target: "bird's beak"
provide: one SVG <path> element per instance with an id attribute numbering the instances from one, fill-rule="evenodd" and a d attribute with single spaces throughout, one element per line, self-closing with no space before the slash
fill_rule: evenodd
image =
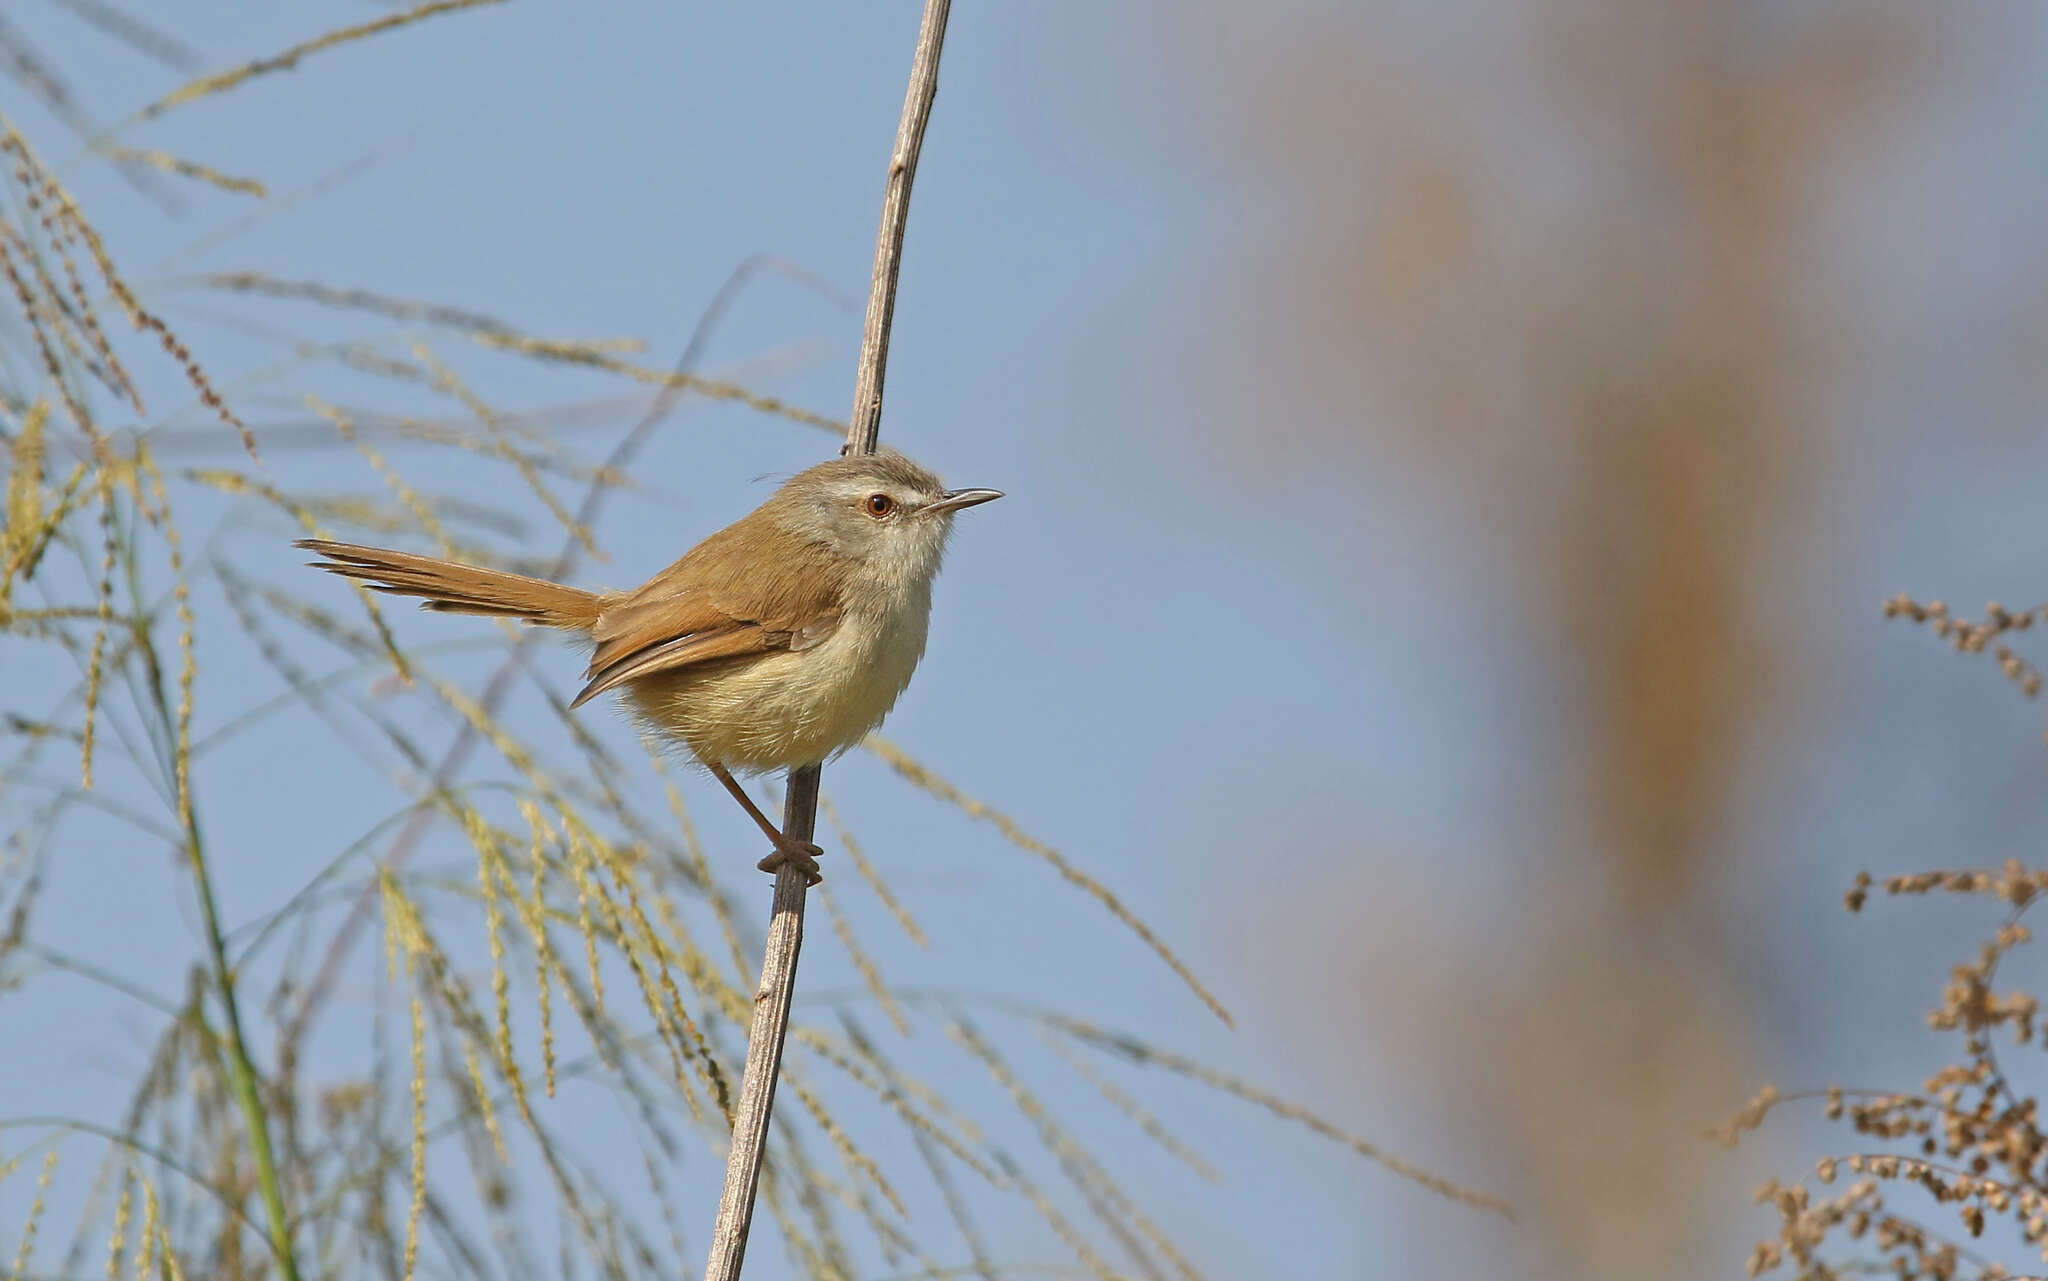
<path id="1" fill-rule="evenodd" d="M 968 488 L 947 491 L 925 508 L 926 512 L 933 513 L 952 512 L 1004 497 L 1003 491 L 985 488 Z"/>

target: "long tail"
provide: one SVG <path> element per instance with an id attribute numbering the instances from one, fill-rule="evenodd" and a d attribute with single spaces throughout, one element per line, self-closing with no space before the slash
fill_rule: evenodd
<path id="1" fill-rule="evenodd" d="M 349 577 L 382 592 L 423 598 L 422 609 L 514 618 L 545 626 L 586 631 L 593 627 L 603 602 L 599 594 L 540 579 L 410 553 L 308 538 L 294 544 L 328 558 L 311 563 L 313 567 Z"/>

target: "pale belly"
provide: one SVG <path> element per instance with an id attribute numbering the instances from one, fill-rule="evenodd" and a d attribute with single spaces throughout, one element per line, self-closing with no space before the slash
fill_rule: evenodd
<path id="1" fill-rule="evenodd" d="M 883 625 L 863 628 L 844 623 L 816 648 L 652 675 L 625 688 L 625 699 L 642 721 L 659 734 L 683 742 L 698 759 L 737 771 L 756 772 L 821 762 L 852 746 L 881 723 L 909 682 L 924 649 L 928 610 L 902 609 Z"/>

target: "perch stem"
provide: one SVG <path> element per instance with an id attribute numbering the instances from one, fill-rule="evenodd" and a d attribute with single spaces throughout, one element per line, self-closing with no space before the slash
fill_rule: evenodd
<path id="1" fill-rule="evenodd" d="M 776 873 L 771 922 L 750 1026 L 748 1054 L 734 1124 L 726 1177 L 704 1281 L 738 1281 L 766 1151 L 768 1128 L 789 1017 L 802 938 L 807 885 L 803 872 L 785 862 Z M 950 0 L 926 0 L 905 103 L 889 167 L 849 431 L 842 454 L 873 454 L 878 444 L 888 349 L 913 180 L 934 98 Z M 813 839 L 821 769 L 813 765 L 790 771 L 782 832 L 794 842 Z"/>

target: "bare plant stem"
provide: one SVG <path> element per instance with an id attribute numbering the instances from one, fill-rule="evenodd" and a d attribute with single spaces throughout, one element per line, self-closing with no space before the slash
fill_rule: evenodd
<path id="1" fill-rule="evenodd" d="M 912 184 L 937 87 L 940 58 L 951 0 L 927 0 L 886 187 L 848 437 L 841 453 L 872 454 L 878 446 L 886 367 Z"/>
<path id="2" fill-rule="evenodd" d="M 259 1190 L 265 1209 L 267 1233 L 283 1281 L 300 1281 L 291 1232 L 267 1114 L 242 1023 L 234 969 L 230 961 L 194 804 L 182 781 L 184 774 L 179 760 L 166 762 L 181 781 L 180 803 L 186 848 L 201 909 L 212 979 L 219 993 L 226 1024 L 225 1053 L 231 1089 L 247 1125 Z M 165 675 L 147 627 L 137 626 L 137 644 L 146 664 L 152 701 L 163 728 L 163 741 L 173 754 L 189 750 L 179 739 Z"/>
<path id="3" fill-rule="evenodd" d="M 767 1142 L 768 1128 L 785 1040 L 803 931 L 807 881 L 802 871 L 785 864 L 776 873 L 771 921 L 752 1013 L 743 1082 L 734 1118 L 727 1172 L 704 1281 L 739 1281 Z M 814 827 L 820 767 L 810 766 L 791 771 L 784 821 L 784 832 L 796 840 L 810 840 Z"/>
<path id="4" fill-rule="evenodd" d="M 807 886 L 804 874 L 786 864 L 777 871 L 770 927 L 750 1026 L 748 1053 L 734 1123 L 727 1172 L 704 1281 L 739 1280 L 765 1153 L 769 1123 L 787 1029 L 802 938 Z M 849 432 L 842 454 L 871 454 L 878 445 L 888 350 L 912 184 L 934 98 L 950 0 L 927 0 L 886 186 Z M 784 833 L 795 840 L 809 841 L 814 833 L 821 767 L 812 765 L 790 771 L 784 819 Z"/>
<path id="5" fill-rule="evenodd" d="M 227 955 L 224 934 L 220 925 L 215 898 L 196 822 L 187 827 L 187 847 L 193 870 L 207 938 L 209 960 L 225 1014 L 227 1032 L 226 1047 L 232 1090 L 248 1127 L 260 1193 L 264 1203 L 269 1237 L 284 1281 L 300 1281 L 266 1112 L 242 1026 L 234 973 Z"/>

